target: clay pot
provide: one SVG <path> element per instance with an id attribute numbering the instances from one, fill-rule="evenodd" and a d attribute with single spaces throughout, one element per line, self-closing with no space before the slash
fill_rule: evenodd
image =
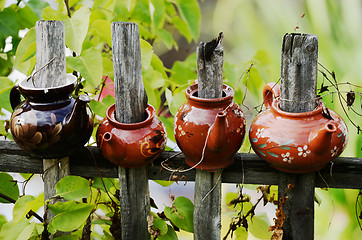
<path id="1" fill-rule="evenodd" d="M 15 142 L 23 149 L 33 155 L 43 158 L 58 158 L 67 156 L 76 149 L 83 146 L 89 139 L 92 133 L 93 127 L 93 120 L 92 113 L 88 105 L 90 98 L 86 95 L 80 95 L 76 100 L 71 96 L 76 84 L 76 78 L 73 76 L 68 76 L 66 85 L 49 88 L 34 88 L 31 80 L 23 80 L 18 87 L 14 87 L 10 94 L 11 104 L 14 110 L 11 117 L 11 125 L 10 129 Z M 20 98 L 20 94 L 24 96 L 25 100 L 21 102 Z"/>
<path id="2" fill-rule="evenodd" d="M 118 122 L 115 118 L 115 103 L 108 108 L 106 117 L 97 130 L 97 145 L 104 157 L 114 164 L 119 166 L 131 168 L 132 167 L 141 167 L 150 164 L 165 148 L 167 137 L 167 133 L 163 124 L 156 115 L 155 108 L 149 104 L 146 109 L 147 119 L 141 122 L 128 124 Z"/>
<path id="3" fill-rule="evenodd" d="M 175 138 L 179 147 L 183 152 L 186 158 L 186 163 L 190 166 L 205 170 L 212 171 L 226 167 L 233 163 L 233 157 L 240 147 L 244 138 L 245 130 L 245 120 L 243 114 L 238 105 L 233 102 L 234 90 L 227 85 L 223 85 L 223 97 L 214 99 L 198 98 L 198 85 L 194 84 L 186 89 L 186 94 L 187 102 L 180 107 L 175 117 L 174 126 L 174 130 Z"/>
<path id="4" fill-rule="evenodd" d="M 257 116 L 252 123 L 249 132 L 249 136 L 251 145 L 256 154 L 267 161 L 271 166 L 281 171 L 296 173 L 303 173 L 316 171 L 324 167 L 331 161 L 340 155 L 346 146 L 348 137 L 348 130 L 342 118 L 335 112 L 325 107 L 322 101 L 319 101 L 317 108 L 313 111 L 300 113 L 293 113 L 282 111 L 279 107 L 280 86 L 274 83 L 269 83 L 264 88 L 263 95 L 266 109 Z M 330 117 L 327 117 L 329 111 Z"/>

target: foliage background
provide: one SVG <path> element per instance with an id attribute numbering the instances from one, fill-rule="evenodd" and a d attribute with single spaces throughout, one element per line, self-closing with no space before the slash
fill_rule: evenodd
<path id="1" fill-rule="evenodd" d="M 296 1 L 280 0 L 269 1 L 255 0 L 211 0 L 199 1 L 201 14 L 201 28 L 197 18 L 198 7 L 194 5 L 181 11 L 179 18 L 185 22 L 154 14 L 151 20 L 147 8 L 143 8 L 148 1 L 139 1 L 131 6 L 136 12 L 131 18 L 140 24 L 141 37 L 147 41 L 142 44 L 145 86 L 152 104 L 162 110 L 160 93 L 164 92 L 170 112 L 174 114 L 180 104 L 184 101 L 183 90 L 196 76 L 195 71 L 196 65 L 194 51 L 199 41 L 208 41 L 217 36 L 220 31 L 224 33 L 225 82 L 237 89 L 236 100 L 240 104 L 246 91 L 246 83 L 248 89 L 244 104 L 251 108 L 261 103 L 261 90 L 265 82 L 278 81 L 280 74 L 280 58 L 282 38 L 285 33 L 297 32 L 318 34 L 319 40 L 319 62 L 329 69 L 335 71 L 339 82 L 348 82 L 358 85 L 362 83 L 360 71 L 362 62 L 362 33 L 359 29 L 362 22 L 362 2 L 358 0 L 300 0 Z M 42 11 L 47 5 L 42 1 L 29 1 L 27 5 L 15 10 L 3 9 L 5 1 L 0 0 L 0 37 L 1 43 L 11 35 L 12 50 L 0 54 L 0 100 L 2 108 L 11 111 L 7 98 L 12 83 L 6 78 L 13 72 L 13 67 L 27 75 L 31 73 L 34 62 L 32 32 L 28 33 L 29 42 L 25 40 L 18 47 L 23 50 L 17 54 L 16 50 L 21 38 L 18 34 L 19 29 L 30 29 L 39 18 L 67 20 L 65 8 L 61 9 L 62 14 L 49 9 Z M 92 92 L 99 83 L 102 74 L 112 76 L 112 67 L 109 58 L 111 53 L 103 50 L 104 45 L 96 46 L 95 41 L 110 44 L 110 33 L 104 31 L 114 15 L 106 11 L 92 11 L 93 18 L 89 18 L 89 23 L 80 20 L 78 28 L 81 29 L 89 25 L 88 32 L 78 31 L 86 41 L 81 45 L 75 41 L 72 50 L 78 53 L 78 58 L 67 58 L 70 73 L 73 69 L 81 73 L 86 80 L 85 91 Z M 316 206 L 316 239 L 359 239 L 361 235 L 355 215 L 355 204 L 357 191 L 331 189 L 327 192 L 319 189 L 316 191 L 322 200 L 321 206 Z M 362 135 L 349 123 L 350 139 L 343 156 L 362 157 Z M 335 94 L 323 98 L 329 107 L 340 113 L 343 112 Z M 94 66 L 104 66 L 97 72 L 84 72 L 84 67 L 79 60 L 90 60 Z M 103 105 L 93 100 L 93 109 L 101 115 L 108 104 L 112 103 L 112 98 L 106 98 Z M 247 83 L 245 75 L 240 84 L 236 86 L 241 73 L 249 66 L 251 62 L 255 63 Z M 172 137 L 172 119 L 165 113 L 162 118 L 169 130 L 168 136 Z M 79 6 L 90 4 L 90 1 L 76 1 L 69 1 L 74 10 L 79 10 Z M 223 225 L 228 226 L 229 217 L 236 213 L 226 208 Z M 340 91 L 361 91 L 361 89 L 348 85 L 342 85 Z M 348 111 L 352 121 L 361 125 L 361 117 Z M 361 113 L 361 97 L 357 96 L 354 108 Z M 258 112 L 248 110 L 247 119 L 249 123 Z M 241 149 L 242 153 L 250 150 L 247 140 Z M 4 120 L 0 127 L 0 133 L 6 136 Z M 104 9 L 111 7 L 106 4 L 113 1 L 94 1 L 103 4 Z M 88 40 L 87 34 L 93 34 L 98 39 Z M 163 68 L 156 55 L 160 57 L 167 69 Z M 189 23 L 181 14 L 189 14 Z M 319 87 L 324 78 L 319 74 Z M 81 16 L 89 14 L 85 8 Z M 149 1 L 156 4 L 164 1 Z M 6 46 L 0 44 L 1 50 Z M 341 114 L 347 123 L 345 115 Z M 168 1 L 180 3 L 181 1 Z M 189 3 L 195 1 L 183 1 Z"/>

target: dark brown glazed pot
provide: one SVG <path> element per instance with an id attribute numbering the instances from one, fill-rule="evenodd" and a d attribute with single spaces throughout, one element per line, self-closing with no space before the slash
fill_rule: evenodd
<path id="1" fill-rule="evenodd" d="M 165 148 L 167 137 L 167 133 L 163 124 L 157 116 L 154 108 L 149 104 L 146 109 L 147 119 L 141 122 L 127 124 L 118 122 L 115 118 L 115 103 L 108 108 L 106 116 L 97 131 L 97 145 L 104 157 L 114 164 L 119 166 L 131 168 L 134 167 L 141 167 L 150 164 Z"/>
<path id="2" fill-rule="evenodd" d="M 233 102 L 234 90 L 227 85 L 223 85 L 223 97 L 213 99 L 199 98 L 197 94 L 199 85 L 195 84 L 186 89 L 186 94 L 187 102 L 180 107 L 175 117 L 174 126 L 174 134 L 178 145 L 185 155 L 186 159 L 186 163 L 190 166 L 200 169 L 211 171 L 226 167 L 233 163 L 233 156 L 239 149 L 245 136 L 245 120 L 242 112 L 236 103 Z"/>
<path id="3" fill-rule="evenodd" d="M 66 85 L 49 88 L 34 88 L 31 80 L 23 80 L 18 87 L 14 87 L 10 94 L 11 104 L 14 109 L 11 119 L 11 133 L 16 143 L 23 149 L 33 155 L 43 158 L 58 158 L 67 156 L 76 149 L 83 146 L 89 139 L 92 133 L 93 127 L 93 118 L 92 113 L 88 105 L 90 98 L 86 95 L 80 95 L 76 100 L 71 96 L 76 84 L 76 78 L 72 76 L 68 76 Z M 20 103 L 20 96 L 19 92 L 24 96 L 25 100 Z"/>
<path id="4" fill-rule="evenodd" d="M 346 146 L 348 137 L 348 130 L 342 118 L 336 113 L 330 109 L 327 109 L 331 117 L 326 118 L 326 108 L 321 100 L 315 110 L 309 112 L 295 113 L 285 112 L 279 108 L 279 104 L 280 86 L 274 83 L 269 83 L 264 88 L 263 95 L 266 109 L 255 118 L 252 123 L 249 132 L 250 143 L 255 153 L 265 160 L 273 167 L 281 171 L 295 173 L 303 173 L 316 171 L 324 167 L 331 161 L 340 155 Z"/>

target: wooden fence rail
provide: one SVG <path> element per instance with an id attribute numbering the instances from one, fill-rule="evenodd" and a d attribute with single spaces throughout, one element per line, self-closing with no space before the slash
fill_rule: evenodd
<path id="1" fill-rule="evenodd" d="M 239 183 L 269 185 L 278 185 L 278 171 L 268 166 L 266 162 L 254 154 L 244 153 L 239 153 L 235 155 L 235 163 L 222 171 L 222 183 Z M 361 189 L 362 185 L 362 158 L 340 157 L 323 169 L 316 173 L 316 187 L 323 188 L 329 187 L 332 188 Z M 70 156 L 70 174 L 86 177 L 93 177 L 118 178 L 118 167 L 114 166 L 107 160 L 103 158 L 97 147 L 93 146 L 81 149 Z M 0 141 L 0 171 L 9 172 L 43 174 L 43 164 L 42 160 L 31 156 L 25 152 L 12 141 Z M 148 175 L 150 180 L 170 180 L 170 172 L 162 170 L 160 162 L 176 154 L 176 152 L 164 151 L 148 169 Z M 181 154 L 168 161 L 173 163 L 175 168 L 182 166 L 187 166 L 184 162 L 184 156 Z M 183 173 L 188 181 L 195 181 L 195 169 L 188 172 Z"/>

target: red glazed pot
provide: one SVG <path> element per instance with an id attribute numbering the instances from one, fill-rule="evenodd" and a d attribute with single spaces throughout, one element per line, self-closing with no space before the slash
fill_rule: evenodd
<path id="1" fill-rule="evenodd" d="M 155 114 L 155 109 L 149 104 L 146 109 L 147 119 L 141 122 L 128 124 L 118 122 L 115 118 L 115 103 L 108 108 L 106 117 L 97 130 L 97 145 L 104 157 L 114 164 L 119 166 L 131 168 L 132 167 L 140 167 L 148 165 L 150 163 L 164 150 L 166 142 L 167 136 L 166 130 L 163 124 Z"/>
<path id="2" fill-rule="evenodd" d="M 245 132 L 245 121 L 243 114 L 238 105 L 233 102 L 234 90 L 227 85 L 223 85 L 223 97 L 214 99 L 200 98 L 197 95 L 199 85 L 195 84 L 186 89 L 186 94 L 187 102 L 180 107 L 175 117 L 174 126 L 174 134 L 178 145 L 185 155 L 186 159 L 186 163 L 190 166 L 200 169 L 211 171 L 226 167 L 233 163 L 233 157 L 240 147 L 244 138 Z"/>
<path id="3" fill-rule="evenodd" d="M 269 83 L 264 88 L 263 95 L 266 109 L 257 116 L 252 123 L 249 132 L 250 143 L 256 154 L 268 162 L 273 167 L 281 171 L 295 173 L 303 173 L 316 171 L 324 167 L 331 161 L 340 155 L 346 146 L 348 137 L 348 130 L 342 118 L 336 113 L 328 108 L 328 110 L 332 119 L 326 118 L 323 114 L 326 108 L 321 100 L 318 106 L 314 111 L 299 113 L 293 113 L 282 111 L 279 107 L 280 86 L 274 83 Z M 272 96 L 276 97 L 273 100 Z"/>

